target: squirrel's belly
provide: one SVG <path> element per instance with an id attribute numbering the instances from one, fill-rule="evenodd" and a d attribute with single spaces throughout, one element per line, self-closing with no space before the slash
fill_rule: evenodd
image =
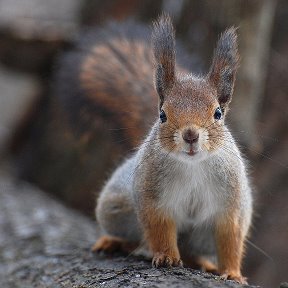
<path id="1" fill-rule="evenodd" d="M 174 220 L 179 228 L 189 225 L 197 226 L 205 224 L 213 223 L 214 217 L 222 208 L 218 199 L 219 195 L 216 184 L 206 178 L 196 175 L 193 177 L 190 176 L 189 181 L 183 182 L 180 176 L 173 181 L 169 181 L 166 185 L 162 186 L 163 191 L 162 196 L 159 202 L 159 206 L 169 214 Z"/>

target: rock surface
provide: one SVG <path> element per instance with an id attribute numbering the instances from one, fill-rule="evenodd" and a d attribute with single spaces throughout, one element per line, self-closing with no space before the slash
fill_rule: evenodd
<path id="1" fill-rule="evenodd" d="M 120 256 L 111 257 L 95 255 L 91 253 L 89 248 L 99 235 L 99 230 L 94 222 L 80 214 L 67 208 L 34 187 L 25 183 L 15 181 L 8 175 L 1 173 L 0 178 L 0 287 L 6 288 L 45 287 L 157 287 L 251 287 L 247 285 L 243 286 L 232 281 L 222 281 L 219 277 L 184 268 L 166 269 L 152 269 L 149 261 L 131 256 L 126 257 Z"/>

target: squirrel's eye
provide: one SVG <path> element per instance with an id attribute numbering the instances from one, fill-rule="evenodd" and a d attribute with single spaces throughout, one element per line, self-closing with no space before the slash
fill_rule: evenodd
<path id="1" fill-rule="evenodd" d="M 160 112 L 160 117 L 161 123 L 163 123 L 167 121 L 167 118 L 165 113 L 162 109 Z"/>
<path id="2" fill-rule="evenodd" d="M 214 117 L 216 120 L 220 120 L 222 116 L 222 112 L 219 106 L 215 111 L 214 116 Z"/>

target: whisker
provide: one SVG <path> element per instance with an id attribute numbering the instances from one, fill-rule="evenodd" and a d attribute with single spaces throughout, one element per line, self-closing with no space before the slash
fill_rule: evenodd
<path id="1" fill-rule="evenodd" d="M 154 153 L 154 155 L 164 150 L 159 146 L 154 146 L 154 149 L 151 149 L 149 153 L 142 158 L 142 161 L 140 161 L 134 170 L 129 176 L 128 178 L 129 180 L 130 181 L 137 171 L 144 163 L 147 159 L 149 159 Z M 153 141 L 152 144 L 156 140 L 156 144 L 158 140 L 160 144 L 160 139 L 162 144 L 166 144 L 164 143 L 170 144 L 172 144 L 168 141 L 175 138 L 169 135 L 166 140 L 162 138 L 158 137 L 155 139 L 153 139 L 147 140 L 146 142 L 150 143 L 151 140 Z M 166 158 L 174 149 L 177 145 L 175 143 L 172 147 L 164 157 Z M 141 149 L 142 146 L 141 145 L 139 149 Z M 167 141 L 169 142 L 164 142 Z M 169 140 L 167 140 L 168 138 Z"/>
<path id="2" fill-rule="evenodd" d="M 218 120 L 217 120 L 213 122 L 212 122 L 209 126 L 205 127 L 202 128 L 207 129 L 218 122 Z"/>
<path id="3" fill-rule="evenodd" d="M 241 146 L 250 151 L 271 161 L 276 164 L 277 164 L 286 169 L 288 169 L 288 165 L 287 165 L 280 161 L 274 159 L 266 154 L 260 152 L 253 148 L 248 146 L 249 145 L 241 144 Z M 223 140 L 224 142 L 235 143 L 232 139 L 228 139 L 224 137 L 226 136 L 215 136 L 211 135 L 210 134 L 209 139 L 215 140 L 220 139 L 218 140 Z"/>
<path id="4" fill-rule="evenodd" d="M 262 249 L 249 240 L 248 239 L 244 240 L 255 249 L 265 256 L 268 259 L 275 265 L 276 265 L 274 259 L 269 255 Z"/>
<path id="5" fill-rule="evenodd" d="M 124 259 L 126 260 L 130 257 L 136 252 L 138 252 L 136 251 L 141 249 L 141 248 L 145 247 L 145 242 L 143 241 L 141 242 L 140 242 L 138 246 L 129 253 Z"/>
<path id="6" fill-rule="evenodd" d="M 262 139 L 272 141 L 270 142 L 275 142 L 279 143 L 280 141 L 279 139 L 274 137 L 262 135 L 263 134 L 254 133 L 246 131 L 240 130 L 242 131 L 232 130 L 233 131 L 222 129 L 222 126 L 216 126 L 209 129 L 212 131 L 220 131 L 221 129 L 221 133 L 225 133 L 232 134 L 235 138 L 235 134 L 239 135 L 243 134 L 250 135 L 255 135 L 260 138 Z"/>
<path id="7" fill-rule="evenodd" d="M 111 131 L 126 130 L 130 129 L 134 129 L 135 127 L 135 129 L 139 127 L 133 126 L 129 126 L 131 127 L 127 127 L 113 128 L 107 130 Z"/>
<path id="8" fill-rule="evenodd" d="M 271 161 L 276 164 L 277 164 L 286 169 L 288 169 L 288 165 L 286 165 L 283 163 L 270 157 L 267 155 L 257 151 L 242 144 L 242 146 L 243 146 L 249 150 L 250 150 L 254 153 L 259 155 Z"/>

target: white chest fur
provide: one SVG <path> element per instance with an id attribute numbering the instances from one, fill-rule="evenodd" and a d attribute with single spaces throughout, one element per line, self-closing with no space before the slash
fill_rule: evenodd
<path id="1" fill-rule="evenodd" d="M 161 207 L 171 215 L 176 222 L 179 229 L 183 228 L 187 225 L 193 225 L 198 226 L 203 224 L 207 224 L 213 221 L 213 216 L 223 208 L 223 202 L 221 206 L 220 198 L 223 197 L 223 192 L 220 190 L 224 190 L 223 183 L 219 183 L 211 171 L 211 161 L 204 161 L 193 164 L 188 164 L 181 161 L 176 161 L 178 162 L 165 177 L 166 178 L 161 187 L 161 198 L 159 202 Z"/>

